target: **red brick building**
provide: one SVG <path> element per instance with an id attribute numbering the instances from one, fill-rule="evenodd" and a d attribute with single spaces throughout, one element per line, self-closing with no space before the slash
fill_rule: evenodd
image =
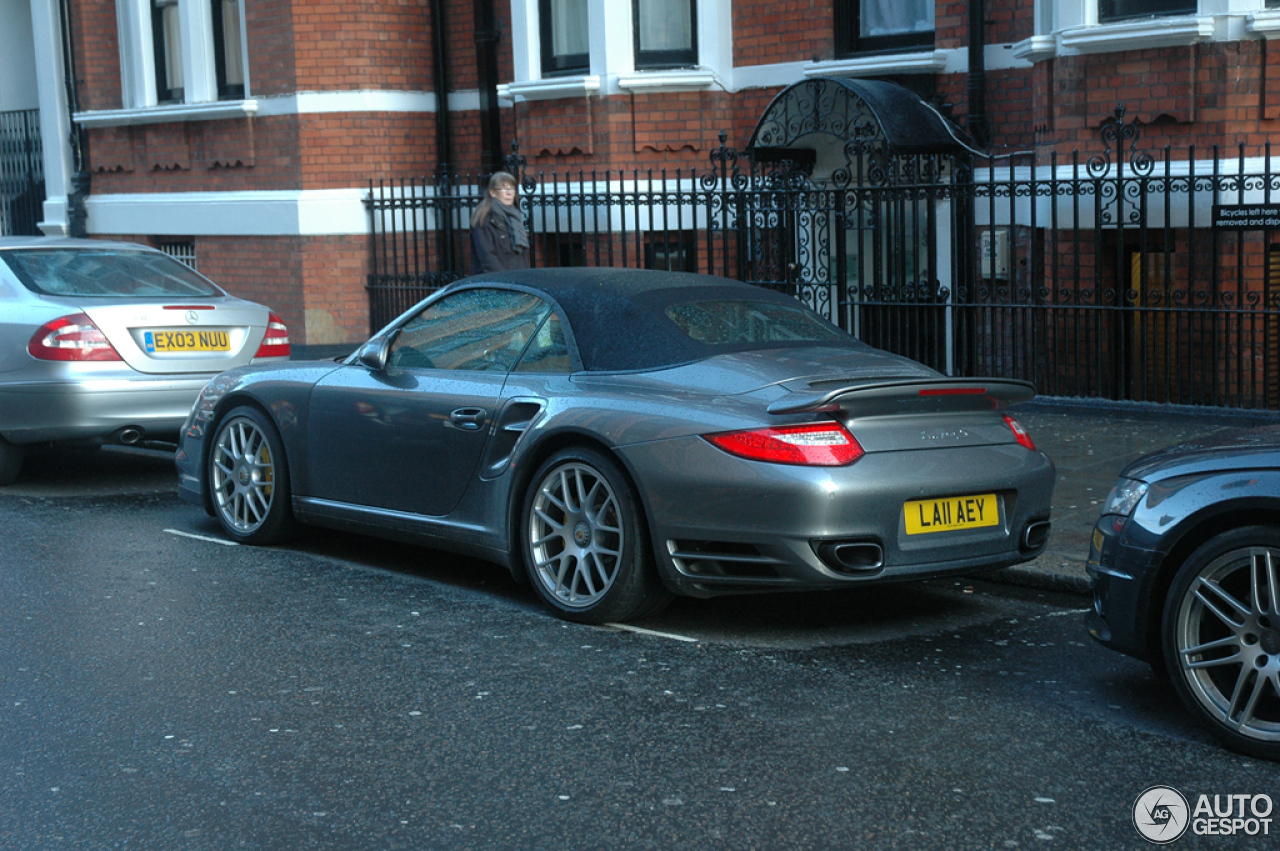
<path id="1" fill-rule="evenodd" d="M 69 0 L 69 56 L 57 56 L 58 2 L 30 0 L 49 181 L 44 230 L 67 231 L 82 200 L 88 233 L 192 250 L 199 268 L 236 294 L 265 301 L 282 312 L 299 347 L 349 344 L 366 336 L 370 222 L 364 202 L 370 181 L 450 171 L 471 175 L 492 170 L 514 140 L 534 170 L 705 167 L 722 131 L 732 147 L 745 148 L 773 98 L 786 87 L 811 78 L 888 79 L 901 84 L 993 152 L 1035 151 L 1037 161 L 1098 149 L 1099 130 L 1120 101 L 1142 126 L 1146 148 L 1263 144 L 1280 122 L 1280 11 L 1273 0 L 1000 0 L 970 3 L 943 0 L 418 0 L 340 4 L 310 0 Z M 70 151 L 48 140 L 72 137 L 58 127 L 58 113 L 66 129 L 78 128 L 84 147 Z M 78 170 L 90 176 L 88 194 L 72 179 Z M 66 71 L 73 85 L 58 89 Z"/>

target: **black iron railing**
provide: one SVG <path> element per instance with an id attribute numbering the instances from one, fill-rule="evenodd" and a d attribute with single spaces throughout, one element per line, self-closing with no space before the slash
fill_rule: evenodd
<path id="1" fill-rule="evenodd" d="M 541 173 L 514 157 L 535 266 L 599 265 L 676 269 L 723 275 L 791 293 L 870 344 L 912 357 L 949 374 L 1025 378 L 1047 395 L 1255 409 L 1280 409 L 1280 184 L 1269 149 L 1140 150 L 1140 128 L 1119 110 L 1103 130 L 1100 154 L 1038 157 L 900 156 L 872 145 L 846 146 L 848 162 L 821 174 L 812 162 L 749 162 L 721 140 L 706 170 Z M 372 273 L 368 282 L 371 326 L 377 328 L 440 286 L 469 273 L 468 218 L 482 196 L 482 178 L 385 182 L 370 187 Z"/>

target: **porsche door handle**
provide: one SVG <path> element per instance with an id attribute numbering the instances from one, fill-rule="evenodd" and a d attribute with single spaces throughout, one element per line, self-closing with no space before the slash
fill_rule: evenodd
<path id="1" fill-rule="evenodd" d="M 485 409 L 476 407 L 464 407 L 452 411 L 450 415 L 450 421 L 460 429 L 471 430 L 477 430 L 484 424 L 488 413 Z"/>

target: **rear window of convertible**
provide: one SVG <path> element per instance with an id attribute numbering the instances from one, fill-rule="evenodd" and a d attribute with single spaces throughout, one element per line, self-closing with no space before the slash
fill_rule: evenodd
<path id="1" fill-rule="evenodd" d="M 27 288 L 37 293 L 54 296 L 131 298 L 204 297 L 222 296 L 222 291 L 180 262 L 162 253 L 104 249 L 50 249 L 12 250 L 0 253 L 0 257 Z"/>
<path id="2" fill-rule="evenodd" d="M 666 315 L 685 334 L 693 340 L 703 344 L 733 346 L 767 343 L 847 343 L 850 338 L 841 330 L 799 307 L 792 307 L 774 302 L 726 300 L 712 300 L 669 305 L 665 311 Z"/>

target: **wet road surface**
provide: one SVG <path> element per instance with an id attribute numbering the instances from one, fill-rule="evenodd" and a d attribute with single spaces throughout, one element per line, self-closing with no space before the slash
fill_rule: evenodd
<path id="1" fill-rule="evenodd" d="M 1093 646 L 1083 630 L 1083 599 L 961 581 L 835 594 L 684 600 L 636 631 L 568 625 L 547 615 L 501 568 L 418 548 L 318 530 L 287 549 L 227 546 L 210 518 L 175 499 L 165 462 L 93 453 L 72 476 L 0 491 L 0 790 L 0 846 L 8 848 L 937 848 L 1148 848 L 1131 824 L 1133 801 L 1148 786 L 1167 783 L 1187 794 L 1269 793 L 1280 799 L 1280 770 L 1221 750 L 1189 722 L 1169 689 L 1140 664 Z M 1177 847 L 1257 848 L 1243 839 L 1187 836 Z"/>

